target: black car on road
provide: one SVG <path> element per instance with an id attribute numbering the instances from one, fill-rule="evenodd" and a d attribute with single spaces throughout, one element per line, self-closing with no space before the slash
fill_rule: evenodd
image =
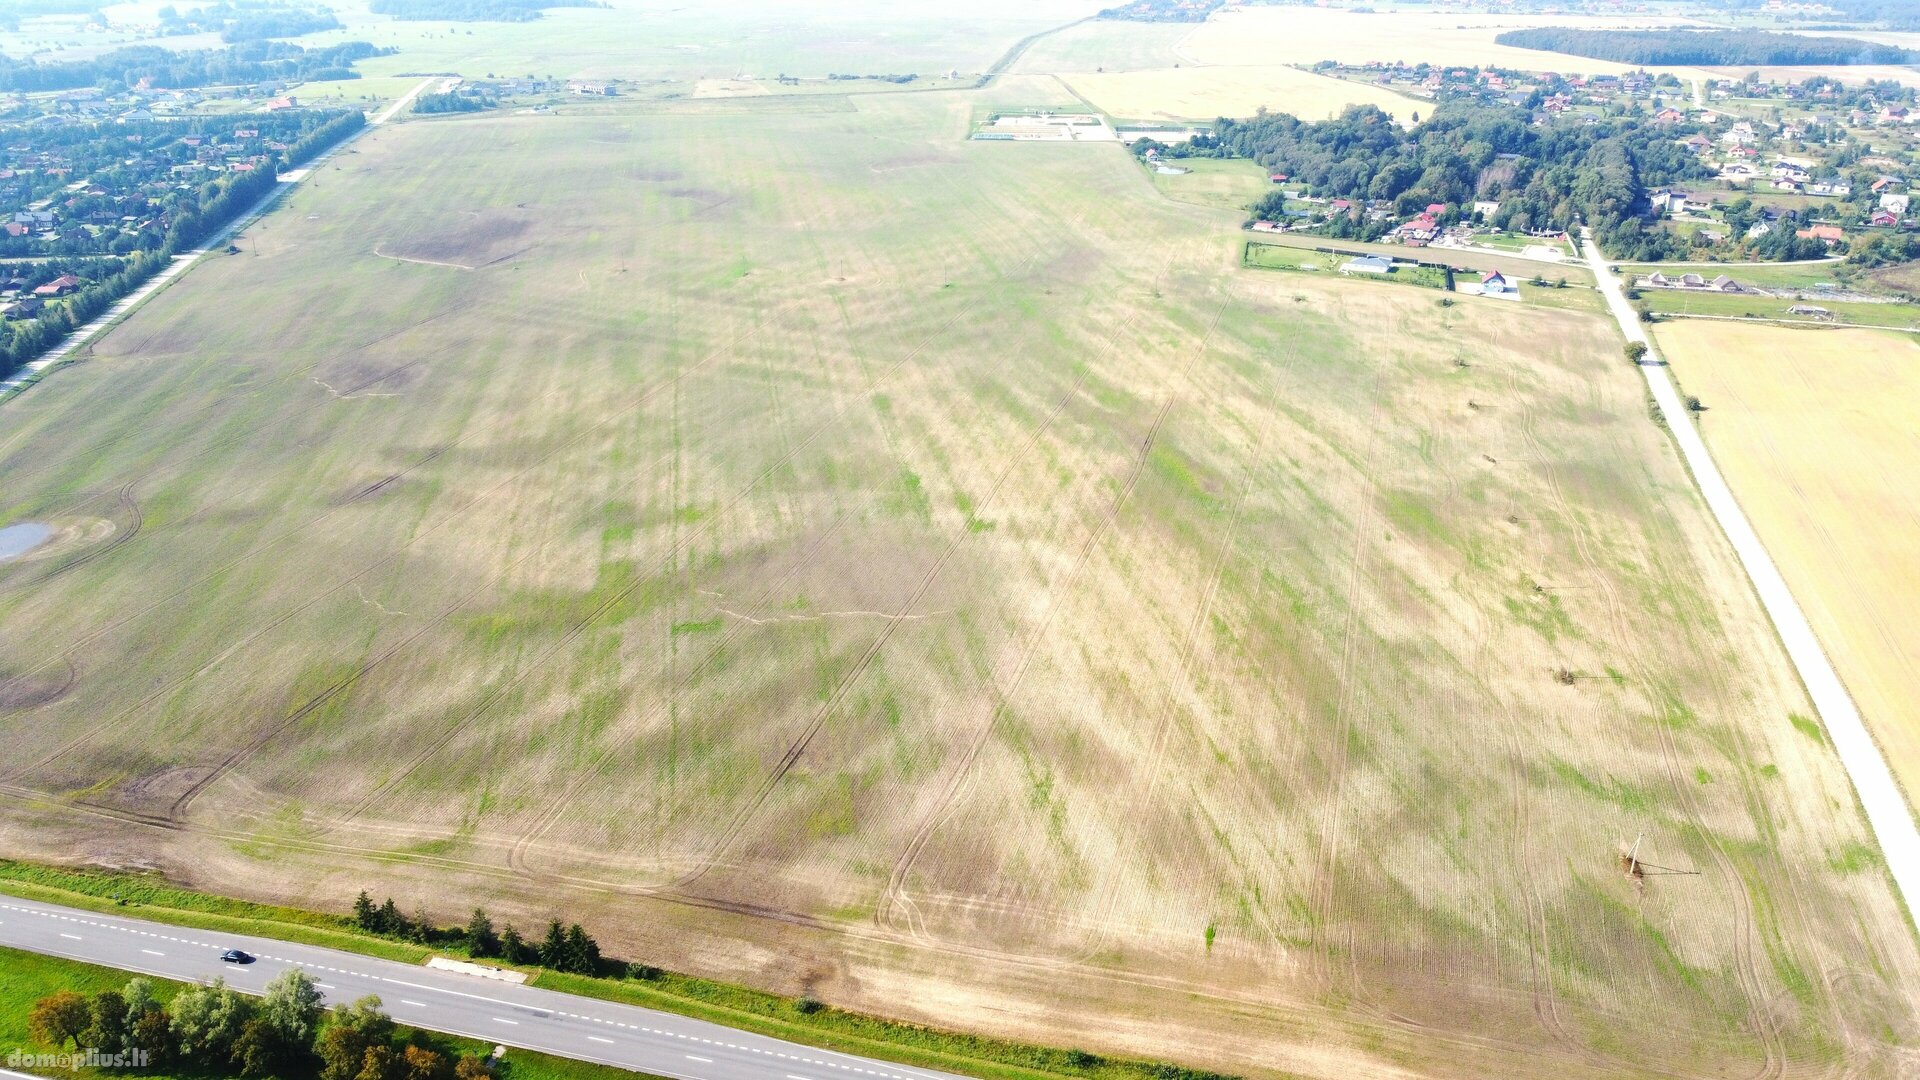
<path id="1" fill-rule="evenodd" d="M 245 964 L 252 963 L 255 958 L 251 955 L 241 950 L 235 949 L 229 949 L 222 953 L 220 958 L 224 962 L 239 964 Z"/>

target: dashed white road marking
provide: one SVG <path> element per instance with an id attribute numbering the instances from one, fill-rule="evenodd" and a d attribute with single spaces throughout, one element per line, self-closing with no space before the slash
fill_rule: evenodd
<path id="1" fill-rule="evenodd" d="M 588 1036 L 587 1038 L 592 1041 L 609 1044 L 613 1043 L 613 1040 L 604 1037 L 596 1036 Z"/>
<path id="2" fill-rule="evenodd" d="M 688 1041 L 786 1059 L 794 1062 L 897 1080 L 909 1080 L 899 1073 L 848 1065 L 775 1050 L 720 1041 L 692 1034 L 555 1010 L 556 1015 Z M 500 1004 L 513 1004 L 496 998 L 386 976 L 369 974 L 263 953 L 260 958 L 315 970 L 332 972 L 402 987 L 426 990 L 445 995 Z M 0 903 L 0 910 L 14 911 L 84 925 L 200 948 L 223 948 L 211 943 L 99 921 L 9 904 Z M 429 1007 L 424 1002 L 400 998 L 400 1003 L 419 1008 Z M 517 1026 L 521 1022 L 501 1017 L 491 1017 L 496 1023 Z M 686 1053 L 686 1059 L 711 1064 L 711 1059 Z M 81 936 L 62 932 L 61 937 L 82 941 Z M 143 953 L 158 956 L 166 955 L 155 950 L 141 949 Z M 814 1080 L 789 1073 L 788 1080 Z M 609 1043 L 613 1041 L 590 1035 L 592 1041 Z M 318 983 L 321 988 L 334 989 L 330 984 Z"/>

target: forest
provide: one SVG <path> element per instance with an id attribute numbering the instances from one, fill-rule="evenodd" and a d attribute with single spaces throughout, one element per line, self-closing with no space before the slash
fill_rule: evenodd
<path id="1" fill-rule="evenodd" d="M 1818 37 L 1752 30 L 1596 30 L 1567 27 L 1537 27 L 1503 32 L 1494 38 L 1497 44 L 1631 64 L 1716 66 L 1861 65 L 1904 65 L 1920 61 L 1920 52 L 1855 39 Z"/>
<path id="2" fill-rule="evenodd" d="M 204 32 L 218 32 L 228 44 L 272 38 L 285 38 L 340 28 L 342 24 L 328 10 L 284 5 L 258 0 L 224 0 L 208 6 L 192 9 L 182 14 L 172 5 L 160 8 L 157 14 L 162 34 L 171 36 Z"/>
<path id="3" fill-rule="evenodd" d="M 255 41 L 211 51 L 175 52 L 151 45 L 129 45 L 91 59 L 48 63 L 18 60 L 0 53 L 0 92 L 44 92 L 96 87 L 115 90 L 146 80 L 153 89 L 170 89 L 276 81 L 333 81 L 359 78 L 350 65 L 358 60 L 391 52 L 364 42 L 350 42 L 322 49 L 306 49 L 292 43 Z"/>

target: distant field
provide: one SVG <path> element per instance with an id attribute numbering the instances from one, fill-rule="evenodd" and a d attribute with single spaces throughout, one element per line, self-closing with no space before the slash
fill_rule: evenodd
<path id="1" fill-rule="evenodd" d="M 1197 29 L 1193 24 L 1136 22 L 1112 20 L 1095 20 L 1082 23 L 1035 42 L 1013 67 L 1014 71 L 1049 74 L 1170 68 L 1182 62 L 1176 46 Z"/>
<path id="2" fill-rule="evenodd" d="M 1641 300 L 1658 313 L 1676 313 L 1741 317 L 1747 316 L 1788 321 L 1825 322 L 1829 320 L 1790 314 L 1789 309 L 1795 306 L 1815 306 L 1831 311 L 1834 323 L 1920 329 L 1920 305 L 1900 303 L 1844 302 L 1821 298 L 1805 300 L 1740 294 L 1723 294 L 1685 290 L 1648 288 L 1641 290 Z"/>
<path id="3" fill-rule="evenodd" d="M 1907 792 L 1920 792 L 1920 708 L 1912 689 L 1920 683 L 1920 563 L 1920 503 L 1912 479 L 1920 469 L 1920 344 L 1910 335 L 1870 331 L 1821 331 L 1686 322 L 1661 325 L 1657 336 L 1681 385 L 1709 406 L 1700 426 L 1714 456 L 1801 603 Z"/>
<path id="4" fill-rule="evenodd" d="M 1291 113 L 1306 119 L 1325 119 L 1354 104 L 1374 104 L 1404 122 L 1416 112 L 1431 111 L 1431 104 L 1372 86 L 1322 76 L 1291 67 L 1268 65 L 1169 68 L 1107 73 L 1079 73 L 1062 76 L 1074 89 L 1113 116 L 1132 119 L 1180 119 L 1208 121 L 1221 116 L 1249 117 L 1260 109 Z"/>
<path id="5" fill-rule="evenodd" d="M 1618 73 L 1632 70 L 1632 66 L 1494 44 L 1494 36 L 1519 26 L 1627 26 L 1657 23 L 1671 26 L 1672 20 L 1637 20 L 1632 17 L 1598 17 L 1508 14 L 1416 13 L 1371 14 L 1339 9 L 1288 6 L 1284 7 L 1250 7 L 1213 17 L 1180 45 L 1180 53 L 1193 63 L 1232 66 L 1313 63 L 1325 60 L 1353 63 L 1401 61 L 1494 66 L 1539 71 Z M 1690 69 L 1674 68 L 1668 69 L 1685 75 Z"/>
<path id="6" fill-rule="evenodd" d="M 970 124 L 992 109 L 1072 102 L 1054 78 L 1016 74 L 980 92 L 617 99 L 540 113 L 400 119 L 329 160 L 285 205 L 135 313 L 79 363 L 0 408 L 0 524 L 48 522 L 59 538 L 0 573 L 0 842 L 20 855 L 153 867 L 250 899 L 342 908 L 362 886 L 452 922 L 482 903 L 500 920 L 579 919 L 620 956 L 910 1021 L 1267 1077 L 1885 1074 L 1920 1037 L 1920 956 L 1831 750 L 1792 719 L 1810 709 L 1729 548 L 1702 506 L 1605 317 L 1244 267 L 1232 216 L 1172 198 L 1119 146 L 967 142 Z M 743 25 L 701 7 L 657 34 L 682 43 Z M 1699 876 L 1630 878 L 1619 857 L 1638 837 L 1643 857 Z M 948 23 L 903 33 L 896 67 L 922 62 Z M 1445 252 L 1448 261 L 1532 273 L 1520 259 Z M 643 32 L 613 31 L 598 47 L 615 66 Z M 1231 198 L 1227 167 L 1194 174 Z"/>

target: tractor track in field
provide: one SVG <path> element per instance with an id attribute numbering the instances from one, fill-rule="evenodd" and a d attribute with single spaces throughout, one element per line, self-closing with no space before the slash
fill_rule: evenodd
<path id="1" fill-rule="evenodd" d="M 1218 1002 L 1227 1007 L 1275 1008 L 1272 995 L 1256 991 L 1224 992 L 1216 985 L 1195 983 L 1171 976 L 1123 972 L 1109 967 L 936 939 L 919 942 L 866 921 L 854 925 L 766 906 L 659 890 L 580 876 L 534 872 L 534 878 L 544 884 L 596 894 L 622 896 L 830 931 L 850 938 L 889 946 L 911 944 L 957 960 L 991 961 L 1051 975 L 1070 974 L 1132 988 L 1147 988 Z M 500 881 L 524 880 L 526 876 L 501 864 L 297 838 L 169 820 L 162 816 L 71 800 L 54 799 L 36 791 L 0 782 L 0 797 L 28 806 L 51 807 L 155 832 L 236 843 L 259 844 L 292 851 L 363 858 L 371 862 L 424 867 L 476 874 Z M 1496 1049 L 1531 1060 L 1538 1052 L 1534 1043 L 1488 1036 L 1467 1036 L 1446 1029 L 1426 1028 L 1413 1032 L 1424 1042 L 1481 1050 Z M 1342 1010 L 1324 1004 L 1288 1003 L 1288 1014 L 1316 1023 L 1339 1023 L 1346 1016 Z"/>
<path id="2" fill-rule="evenodd" d="M 87 564 L 112 552 L 135 538 L 143 530 L 144 514 L 133 494 L 135 483 L 129 482 L 117 490 L 117 500 L 120 510 L 126 517 L 125 527 L 116 528 L 115 533 L 107 542 L 82 553 L 54 568 L 38 578 L 37 582 L 44 582 Z M 67 650 L 57 653 L 57 659 L 72 664 Z M 55 662 L 56 656 L 50 656 L 48 660 L 25 673 L 32 674 L 45 664 Z"/>
<path id="3" fill-rule="evenodd" d="M 1733 903 L 1735 970 L 1764 1058 L 1751 1080 L 1776 1080 L 1786 1072 L 1786 1058 L 1778 1028 L 1767 1007 L 1763 980 L 1753 956 L 1753 937 L 1757 932 L 1748 889 L 1718 837 L 1707 829 L 1679 760 L 1679 752 L 1667 720 L 1656 716 L 1651 723 L 1656 730 L 1668 783 L 1690 828 L 1705 843 Z M 1637 652 L 1629 646 L 1632 639 L 1615 587 L 1588 547 L 1584 528 L 1565 496 L 1553 464 L 1538 439 L 1531 405 L 1521 404 L 1520 431 L 1546 482 L 1554 504 L 1567 522 L 1576 552 L 1592 581 L 1600 589 L 1606 605 L 1610 639 L 1614 648 L 1622 653 L 1645 689 L 1652 692 L 1658 686 Z M 1516 401 L 1525 402 L 1518 388 L 1517 377 L 1509 371 L 1509 386 Z"/>
<path id="4" fill-rule="evenodd" d="M 1315 819 L 1322 822 L 1320 841 L 1316 852 L 1310 901 L 1316 969 L 1323 993 L 1338 993 L 1335 979 L 1330 925 L 1336 890 L 1334 881 L 1340 845 L 1339 831 L 1343 822 L 1343 790 L 1352 725 L 1353 667 L 1359 639 L 1358 623 L 1364 562 L 1368 548 L 1367 533 L 1373 516 L 1377 487 L 1373 467 L 1380 417 L 1380 373 L 1376 369 L 1367 429 L 1368 433 L 1353 530 L 1347 598 L 1348 606 L 1342 637 L 1340 662 L 1336 677 L 1335 725 L 1328 751 L 1327 790 Z"/>
<path id="5" fill-rule="evenodd" d="M 964 521 L 896 612 L 840 681 L 826 701 L 819 707 L 745 804 L 739 809 L 694 870 L 673 883 L 672 888 L 683 891 L 713 870 L 806 750 L 815 736 L 888 642 L 905 618 L 929 591 L 950 559 L 973 533 Z M 976 517 L 995 502 L 1008 478 L 1028 460 L 1027 456 L 1072 401 L 1079 397 L 1090 369 L 1084 365 L 1077 377 L 1015 453 L 1011 454 L 974 510 Z M 1135 320 L 1130 317 L 1114 340 L 1116 345 Z"/>
<path id="6" fill-rule="evenodd" d="M 509 846 L 507 861 L 509 868 L 532 875 L 541 873 L 528 862 L 528 853 L 571 807 L 573 801 L 601 772 L 619 749 L 619 745 L 607 745 L 582 769 L 575 773 L 572 781 L 550 802 L 548 808 Z M 744 620 L 734 620 L 720 640 L 674 682 L 660 703 L 648 709 L 636 723 L 644 728 L 668 708 L 668 703 L 687 687 L 736 640 L 754 624 Z M 847 520 L 843 512 L 818 536 L 802 557 L 785 574 L 764 588 L 747 610 L 760 610 L 782 591 L 789 582 L 809 566 Z"/>
<path id="7" fill-rule="evenodd" d="M 644 579 L 637 579 L 615 593 L 574 624 L 530 664 L 523 666 L 515 675 L 484 696 L 478 704 L 411 758 L 409 762 L 340 818 L 334 827 L 352 822 L 424 764 L 531 672 L 544 666 L 546 662 L 644 584 Z M 822 422 L 760 472 L 719 509 L 706 517 L 704 524 L 679 540 L 665 556 L 672 559 L 712 528 L 764 482 L 825 433 L 837 427 L 831 418 Z M 936 338 L 979 307 L 979 299 L 960 308 L 885 371 L 883 380 L 916 358 Z M 890 636 L 898 621 L 890 622 L 882 636 Z M 702 366 L 723 350 L 717 350 L 701 362 Z"/>
<path id="8" fill-rule="evenodd" d="M 307 534 L 334 514 L 341 512 L 347 504 L 333 506 L 270 538 L 263 540 L 170 593 L 134 610 L 128 611 L 59 648 L 48 651 L 42 665 L 53 662 L 54 658 L 70 658 L 73 653 L 103 636 L 188 594 L 194 589 L 290 539 Z M 265 427 L 264 422 L 210 443 L 187 459 L 192 461 L 229 446 Z M 453 444 L 435 449 L 388 478 L 397 481 L 433 461 L 461 440 Z M 381 375 L 369 378 L 344 393 L 350 394 L 380 383 L 424 362 L 423 357 Z M 207 508 L 217 507 L 233 501 L 254 488 L 244 488 L 211 502 Z M 152 474 L 143 474 L 127 484 L 122 490 L 129 500 L 134 488 Z M 126 542 L 130 537 L 121 537 L 108 547 L 89 553 L 89 559 Z M 319 400 L 312 406 L 295 413 L 296 417 L 328 404 L 328 400 Z M 38 665 L 16 677 L 24 677 L 38 671 Z"/>
<path id="9" fill-rule="evenodd" d="M 554 446 L 524 468 L 444 514 L 437 523 L 416 531 L 405 543 L 301 605 L 273 625 L 278 625 L 307 607 L 339 592 L 368 574 L 397 560 L 422 539 L 433 534 L 470 509 L 516 482 L 564 450 L 613 423 L 635 409 L 642 407 L 657 394 L 711 363 L 739 341 L 737 337 L 727 345 L 718 347 L 690 366 L 643 389 L 630 404 Z M 92 738 L 117 721 L 118 717 L 92 727 L 86 732 L 28 766 L 29 771 L 42 766 Z M 467 433 L 453 443 L 437 448 L 401 472 L 402 476 L 424 466 L 477 433 Z M 216 773 L 222 775 L 259 750 L 265 743 L 251 742 L 246 754 L 236 759 L 230 756 L 216 766 Z M 249 550 L 206 576 L 205 580 L 222 573 L 264 550 L 267 544 Z M 230 649 L 222 651 L 221 657 L 175 681 L 175 687 L 198 676 L 234 652 Z M 391 655 L 388 651 L 382 654 L 371 664 L 365 665 L 348 680 L 347 684 L 358 680 Z M 322 690 L 321 697 L 331 699 L 347 686 L 337 684 Z M 316 699 L 302 705 L 296 712 L 304 716 L 322 702 Z M 150 606 L 147 611 L 185 593 L 193 586 L 189 586 Z M 175 802 L 175 815 L 183 815 L 191 801 L 191 796 L 184 802 Z M 197 783 L 192 790 L 193 797 L 205 789 L 208 783 Z M 277 543 L 301 530 L 295 529 L 286 533 L 271 543 Z M 409 640 L 440 620 L 436 619 L 422 626 Z M 338 511 L 339 506 L 320 514 L 316 521 Z M 287 720 L 274 725 L 276 730 L 284 730 Z M 110 630 L 110 625 L 90 637 L 95 637 Z M 120 625 L 134 617 L 130 615 L 113 625 Z M 489 581 L 497 580 L 507 572 L 503 570 Z M 260 630 L 246 640 L 256 640 Z"/>
<path id="10" fill-rule="evenodd" d="M 1193 661 L 1229 557 L 1247 497 L 1252 487 L 1252 461 L 1258 461 L 1260 448 L 1257 442 L 1233 502 L 1228 522 L 1183 639 L 1179 659 L 1167 678 L 1161 706 L 1150 722 L 1151 734 L 1145 772 L 1146 784 L 1120 814 L 1122 824 L 1115 848 L 1117 858 L 1123 859 L 1156 795 L 1179 690 L 1189 679 Z M 1146 465 L 1155 441 L 1169 413 L 1180 400 L 1180 384 L 1193 384 L 1193 373 L 1207 352 L 1230 300 L 1221 303 L 1179 374 L 1170 383 L 1167 398 L 1144 442 L 1125 493 L 1130 495 Z M 1118 898 L 1113 891 L 1113 876 L 1107 876 L 1094 925 L 1110 926 Z M 1117 515 L 1122 501 L 1117 501 L 1101 525 L 1104 531 Z M 1100 935 L 1082 951 L 1090 956 L 1106 935 Z"/>
<path id="11" fill-rule="evenodd" d="M 1005 689 L 1000 689 L 990 673 L 980 721 L 976 723 L 960 758 L 933 806 L 916 823 L 915 831 L 894 866 L 875 913 L 876 922 L 889 923 L 894 905 L 904 903 L 912 910 L 914 902 L 905 896 L 907 875 L 936 830 L 942 825 L 971 776 L 972 766 L 994 730 L 999 713 L 1019 688 L 1061 608 L 1060 599 L 1071 591 L 1101 540 L 1107 535 L 1138 484 L 1161 427 L 1175 400 L 1170 395 L 1151 423 L 1123 485 L 1087 536 L 1058 589 L 1049 589 L 1047 611 L 1021 651 Z M 908 919 L 908 934 L 920 939 L 925 934 L 914 930 L 911 915 Z"/>
<path id="12" fill-rule="evenodd" d="M 1510 865 L 1522 868 L 1519 890 L 1523 906 L 1532 1010 L 1542 1030 L 1555 1043 L 1587 1063 L 1614 1070 L 1646 1070 L 1643 1063 L 1629 1063 L 1598 1050 L 1569 1032 L 1562 1017 L 1552 969 L 1551 929 L 1537 878 L 1524 870 L 1531 865 L 1533 812 L 1526 766 L 1530 758 L 1517 733 L 1520 721 L 1507 697 L 1498 693 L 1484 673 L 1488 671 L 1494 617 L 1477 605 L 1474 609 L 1479 627 L 1472 666 L 1489 702 L 1497 706 L 1504 721 L 1498 724 L 1509 758 L 1512 796 L 1506 842 Z M 1531 432 L 1531 413 L 1512 374 L 1508 372 L 1508 387 L 1522 411 L 1522 442 L 1538 457 L 1538 445 Z"/>

